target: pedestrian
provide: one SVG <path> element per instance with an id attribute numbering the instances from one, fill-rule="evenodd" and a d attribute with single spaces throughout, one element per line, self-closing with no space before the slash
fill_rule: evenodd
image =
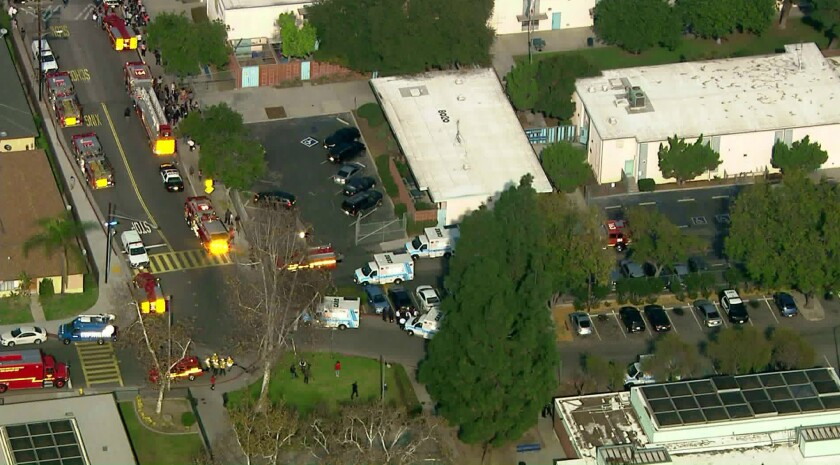
<path id="1" fill-rule="evenodd" d="M 70 179 L 70 190 L 72 191 L 74 188 L 76 180 L 75 176 L 71 176 Z"/>
<path id="2" fill-rule="evenodd" d="M 146 52 L 146 49 L 147 47 L 145 42 L 142 42 L 140 45 L 140 49 L 141 55 L 145 61 Z"/>
<path id="3" fill-rule="evenodd" d="M 302 369 L 304 378 L 304 382 L 305 384 L 309 384 L 310 376 L 310 372 L 308 366 L 308 365 Z"/>
<path id="4" fill-rule="evenodd" d="M 340 377 L 341 365 L 340 361 L 336 361 L 335 366 L 335 374 L 338 379 Z"/>
<path id="5" fill-rule="evenodd" d="M 211 390 L 215 390 L 216 378 L 215 374 L 213 374 L 210 379 L 211 383 Z"/>
<path id="6" fill-rule="evenodd" d="M 549 404 L 545 404 L 542 410 L 541 414 L 542 418 L 547 418 L 551 416 L 551 405 Z"/>
<path id="7" fill-rule="evenodd" d="M 201 169 L 199 169 L 198 172 L 198 177 L 199 181 L 202 181 L 203 177 L 203 173 Z"/>
<path id="8" fill-rule="evenodd" d="M 356 382 L 355 380 L 352 384 L 351 400 L 352 400 L 359 397 L 358 386 L 357 380 Z"/>
<path id="9" fill-rule="evenodd" d="M 195 151 L 196 145 L 195 141 L 190 137 L 189 139 L 188 137 L 187 144 L 188 145 L 190 152 Z"/>
<path id="10" fill-rule="evenodd" d="M 292 363 L 289 370 L 291 375 L 292 379 L 297 379 L 298 375 L 297 376 L 297 371 L 294 363 Z"/>
<path id="11" fill-rule="evenodd" d="M 18 20 L 15 18 L 13 18 L 12 21 L 12 25 L 15 30 L 19 29 L 18 28 Z"/>
<path id="12" fill-rule="evenodd" d="M 131 114 L 131 107 L 126 107 L 124 114 L 125 118 L 128 119 L 130 118 Z"/>
<path id="13" fill-rule="evenodd" d="M 99 15 L 95 12 L 93 12 L 92 17 L 91 17 L 93 21 L 98 23 L 98 21 Z"/>
<path id="14" fill-rule="evenodd" d="M 63 4 L 66 8 L 67 4 L 68 6 L 69 0 L 63 0 Z"/>
<path id="15" fill-rule="evenodd" d="M 161 55 L 159 50 L 155 49 L 153 53 L 154 53 L 155 59 L 155 63 L 156 65 L 160 65 L 161 63 Z"/>
<path id="16" fill-rule="evenodd" d="M 205 366 L 204 371 L 210 371 L 211 369 L 211 359 L 209 356 L 205 359 L 204 364 Z"/>
<path id="17" fill-rule="evenodd" d="M 211 361 L 211 366 L 213 374 L 213 375 L 217 375 L 218 374 L 219 366 L 219 358 L 217 354 L 213 353 L 210 359 Z"/>
<path id="18" fill-rule="evenodd" d="M 224 215 L 224 220 L 226 225 L 230 226 L 232 222 L 232 212 L 228 209 L 227 209 Z"/>
<path id="19" fill-rule="evenodd" d="M 225 371 L 227 372 L 231 371 L 234 364 L 234 361 L 231 356 L 228 356 L 225 362 Z"/>

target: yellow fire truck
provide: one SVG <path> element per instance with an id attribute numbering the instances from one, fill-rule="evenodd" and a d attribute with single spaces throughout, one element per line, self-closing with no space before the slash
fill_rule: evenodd
<path id="1" fill-rule="evenodd" d="M 166 120 L 165 113 L 158 100 L 153 87 L 153 77 L 149 66 L 142 62 L 127 62 L 124 66 L 124 74 L 127 91 L 131 97 L 148 137 L 152 151 L 157 155 L 173 155 L 176 150 L 176 143 L 172 128 Z"/>
<path id="2" fill-rule="evenodd" d="M 49 73 L 46 77 L 46 82 L 48 97 L 52 104 L 56 119 L 62 127 L 70 127 L 81 125 L 83 118 L 82 109 L 76 96 L 72 80 L 68 72 Z"/>
<path id="3" fill-rule="evenodd" d="M 89 133 L 72 136 L 72 143 L 73 150 L 82 172 L 83 172 L 89 185 L 95 189 L 100 189 L 114 186 L 114 173 L 113 168 L 103 151 L 98 136 L 94 133 Z"/>

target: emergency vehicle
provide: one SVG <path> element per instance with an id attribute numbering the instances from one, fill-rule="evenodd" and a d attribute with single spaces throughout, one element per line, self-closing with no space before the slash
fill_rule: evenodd
<path id="1" fill-rule="evenodd" d="M 336 328 L 340 330 L 345 330 L 349 328 L 359 328 L 361 301 L 358 297 L 347 297 L 325 296 L 323 302 L 317 307 L 314 316 L 304 312 L 303 321 L 312 323 L 313 319 L 315 323 L 326 328 Z"/>
<path id="2" fill-rule="evenodd" d="M 149 139 L 152 152 L 157 155 L 173 155 L 176 150 L 176 143 L 172 128 L 166 119 L 165 113 L 155 93 L 153 77 L 149 66 L 142 62 L 127 62 L 124 66 L 124 74 L 126 87 Z"/>
<path id="3" fill-rule="evenodd" d="M 134 301 L 138 306 L 142 314 L 155 313 L 160 314 L 166 312 L 169 308 L 169 301 L 163 293 L 160 283 L 160 279 L 148 272 L 141 272 L 134 276 L 130 288 Z"/>
<path id="4" fill-rule="evenodd" d="M 439 330 L 443 314 L 439 309 L 433 309 L 427 313 L 420 316 L 411 318 L 405 325 L 404 329 L 410 337 L 416 335 L 430 340 Z"/>
<path id="5" fill-rule="evenodd" d="M 102 314 L 98 315 L 81 315 L 70 322 L 59 326 L 58 334 L 58 338 L 63 344 L 67 345 L 73 342 L 96 342 L 101 345 L 107 340 L 112 342 L 116 342 L 118 328 L 112 324 L 116 318 L 113 314 Z"/>
<path id="6" fill-rule="evenodd" d="M 210 253 L 214 255 L 227 254 L 230 250 L 230 246 L 233 238 L 233 234 L 219 218 L 216 213 L 209 198 L 205 196 L 187 198 L 184 211 L 185 219 L 190 228 L 200 240 L 204 248 Z"/>
<path id="7" fill-rule="evenodd" d="M 138 36 L 126 23 L 124 19 L 114 14 L 109 14 L 103 18 L 102 26 L 107 32 L 114 48 L 116 51 L 131 50 L 136 50 L 138 46 Z"/>
<path id="8" fill-rule="evenodd" d="M 88 133 L 86 134 L 76 135 L 72 137 L 72 146 L 76 159 L 90 186 L 95 189 L 105 188 L 114 186 L 114 169 L 105 155 L 98 137 L 95 133 Z"/>
<path id="9" fill-rule="evenodd" d="M 309 248 L 305 257 L 301 259 L 294 259 L 289 263 L 284 263 L 281 257 L 277 257 L 277 264 L 278 268 L 284 268 L 290 271 L 296 271 L 302 269 L 335 269 L 340 259 L 339 253 L 338 255 L 330 244 Z"/>
<path id="10" fill-rule="evenodd" d="M 603 227 L 607 242 L 606 247 L 615 247 L 616 251 L 621 252 L 625 250 L 630 243 L 630 231 L 628 222 L 625 220 L 607 220 Z"/>
<path id="11" fill-rule="evenodd" d="M 76 96 L 72 80 L 67 72 L 49 73 L 46 77 L 47 92 L 57 120 L 62 127 L 70 127 L 82 124 L 83 117 L 81 106 Z"/>
<path id="12" fill-rule="evenodd" d="M 26 349 L 24 350 L 6 351 L 0 352 L 0 393 L 4 393 L 10 389 L 41 388 L 50 387 L 63 388 L 69 380 L 69 370 L 66 364 L 58 362 L 53 356 L 44 353 L 38 349 Z"/>
<path id="13" fill-rule="evenodd" d="M 414 279 L 414 263 L 411 257 L 406 254 L 400 254 L 385 253 L 374 255 L 374 260 L 370 262 L 361 268 L 355 270 L 354 277 L 354 281 L 359 284 L 365 285 L 372 284 L 385 284 L 392 283 L 399 284 L 405 281 L 409 281 Z"/>
<path id="14" fill-rule="evenodd" d="M 190 355 L 183 358 L 175 363 L 170 370 L 170 379 L 174 381 L 185 378 L 192 381 L 197 377 L 203 375 L 204 373 L 200 360 L 195 356 Z M 149 371 L 149 381 L 154 384 L 157 384 L 159 380 L 159 374 L 155 369 Z"/>
<path id="15" fill-rule="evenodd" d="M 405 251 L 415 260 L 424 257 L 432 258 L 441 257 L 450 257 L 454 252 L 456 244 L 460 236 L 460 231 L 456 225 L 455 227 L 439 227 L 425 228 L 424 234 L 417 236 L 411 241 L 405 244 Z"/>

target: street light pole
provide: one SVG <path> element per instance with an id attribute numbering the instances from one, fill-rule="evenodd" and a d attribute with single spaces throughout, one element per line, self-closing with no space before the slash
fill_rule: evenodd
<path id="1" fill-rule="evenodd" d="M 528 0 L 527 5 L 527 17 L 528 21 L 527 30 L 528 52 L 529 64 L 532 64 L 532 41 L 531 37 L 532 31 L 532 4 L 533 0 Z"/>
<path id="2" fill-rule="evenodd" d="M 114 217 L 114 213 L 116 209 L 115 205 L 109 202 L 108 207 L 108 215 L 106 223 L 106 246 L 105 275 L 104 280 L 107 285 L 108 281 L 109 273 L 110 269 L 111 252 L 113 229 L 115 222 Z"/>

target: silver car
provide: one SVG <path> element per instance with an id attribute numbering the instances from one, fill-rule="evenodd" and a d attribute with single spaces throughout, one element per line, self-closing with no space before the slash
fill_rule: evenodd
<path id="1" fill-rule="evenodd" d="M 588 335 L 592 334 L 593 330 L 592 322 L 590 317 L 587 313 L 583 312 L 576 312 L 571 314 L 571 319 L 576 331 L 579 336 Z"/>
<path id="2" fill-rule="evenodd" d="M 693 303 L 695 308 L 702 317 L 706 327 L 716 327 L 722 325 L 723 321 L 715 305 L 711 302 L 707 300 L 698 300 Z"/>

